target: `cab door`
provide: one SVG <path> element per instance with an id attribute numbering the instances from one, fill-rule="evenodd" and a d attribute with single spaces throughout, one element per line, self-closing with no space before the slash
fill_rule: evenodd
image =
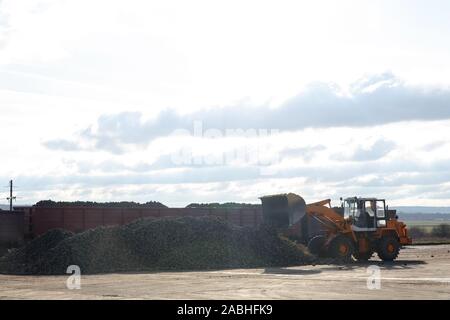
<path id="1" fill-rule="evenodd" d="M 365 215 L 364 220 L 365 220 L 366 228 L 376 228 L 376 222 L 375 224 L 376 218 L 376 210 L 377 212 L 376 205 L 376 201 L 374 200 L 365 200 L 364 203 L 363 214 Z"/>

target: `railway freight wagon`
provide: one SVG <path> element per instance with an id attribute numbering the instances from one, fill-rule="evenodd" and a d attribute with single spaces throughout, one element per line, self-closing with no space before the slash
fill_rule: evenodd
<path id="1" fill-rule="evenodd" d="M 25 239 L 25 223 L 24 212 L 18 211 L 6 211 L 0 210 L 0 256 L 7 252 L 8 248 L 16 247 L 21 245 Z"/>
<path id="2" fill-rule="evenodd" d="M 231 223 L 242 226 L 257 227 L 262 221 L 262 207 L 250 208 L 225 209 L 213 208 L 215 209 L 196 208 L 159 208 L 161 209 L 145 208 L 77 207 L 78 206 L 68 207 L 38 207 L 34 206 L 29 208 L 24 209 L 27 219 L 26 223 L 27 229 L 25 232 L 27 237 L 34 237 L 42 234 L 51 229 L 59 228 L 75 232 L 80 232 L 101 226 L 123 225 L 140 218 L 151 217 L 157 218 L 161 217 L 204 216 L 215 216 L 220 217 Z"/>
<path id="3" fill-rule="evenodd" d="M 25 230 L 24 226 L 25 224 L 24 213 L 19 211 L 6 211 L 0 210 L 0 246 L 3 244 L 21 243 L 24 239 Z"/>
<path id="4" fill-rule="evenodd" d="M 236 225 L 257 228 L 263 221 L 261 206 L 250 208 L 156 208 L 104 207 L 74 206 L 64 206 L 60 207 L 50 206 L 28 206 L 24 207 L 15 207 L 14 218 L 10 217 L 7 224 L 0 220 L 0 224 L 4 227 L 0 229 L 0 238 L 7 233 L 9 237 L 13 232 L 16 236 L 20 233 L 20 239 L 29 239 L 41 235 L 49 230 L 58 228 L 68 230 L 76 233 L 101 226 L 106 226 L 123 225 L 140 218 L 151 217 L 155 218 L 166 217 L 173 217 L 192 216 L 196 217 L 205 216 L 216 216 Z M 311 230 L 316 227 L 314 219 L 309 219 L 306 222 Z"/>

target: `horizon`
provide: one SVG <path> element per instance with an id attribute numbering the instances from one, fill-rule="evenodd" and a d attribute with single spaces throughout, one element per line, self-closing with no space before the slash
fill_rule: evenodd
<path id="1" fill-rule="evenodd" d="M 394 209 L 403 208 L 401 209 L 409 208 L 414 209 L 416 208 L 421 209 L 444 209 L 449 210 L 449 212 L 404 212 L 402 213 L 433 214 L 450 214 L 450 210 L 450 206 L 419 206 L 400 205 L 396 206 L 389 206 Z M 183 206 L 179 206 L 179 208 L 183 208 L 191 204 L 211 204 L 216 203 L 220 204 L 231 203 L 243 204 L 262 205 L 259 203 L 252 203 L 231 201 L 229 202 L 206 202 L 208 203 L 198 201 L 194 201 Z M 63 201 L 47 199 L 39 201 L 52 201 L 57 203 L 60 202 L 91 202 L 102 203 L 102 201 L 87 201 L 81 200 L 67 201 Z M 143 204 L 147 202 L 156 202 L 161 204 L 166 205 L 166 204 L 157 200 L 150 200 L 145 202 L 125 201 L 110 201 L 113 202 L 134 202 L 138 204 Z M 32 204 L 28 203 L 15 205 L 13 203 L 13 207 L 18 206 L 34 206 L 37 202 Z M 9 204 L 0 203 L 0 208 L 5 207 L 9 208 Z M 178 208 L 170 206 L 167 205 L 167 207 L 172 208 Z M 334 203 L 332 200 L 332 204 Z M 107 203 L 109 202 L 104 202 Z"/>

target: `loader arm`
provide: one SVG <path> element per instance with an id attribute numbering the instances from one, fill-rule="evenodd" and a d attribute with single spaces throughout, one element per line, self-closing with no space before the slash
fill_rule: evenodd
<path id="1" fill-rule="evenodd" d="M 320 223 L 329 230 L 333 232 L 345 232 L 349 229 L 347 221 L 342 216 L 337 213 L 331 208 L 326 206 L 327 204 L 330 206 L 332 200 L 328 199 L 306 205 L 306 214 Z"/>

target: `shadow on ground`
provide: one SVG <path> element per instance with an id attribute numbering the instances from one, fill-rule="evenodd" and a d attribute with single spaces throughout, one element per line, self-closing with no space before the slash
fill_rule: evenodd
<path id="1" fill-rule="evenodd" d="M 414 268 L 418 265 L 423 265 L 427 264 L 424 260 L 402 260 L 400 261 L 394 261 L 392 262 L 378 261 L 356 262 L 348 264 L 335 265 L 321 266 L 325 269 L 330 270 L 351 270 L 362 267 L 367 267 L 373 265 L 379 266 L 380 268 L 391 269 L 410 269 Z"/>
<path id="2" fill-rule="evenodd" d="M 265 268 L 264 270 L 264 274 L 271 274 L 290 275 L 303 275 L 316 274 L 321 273 L 321 270 L 307 270 L 297 269 L 277 268 Z"/>

